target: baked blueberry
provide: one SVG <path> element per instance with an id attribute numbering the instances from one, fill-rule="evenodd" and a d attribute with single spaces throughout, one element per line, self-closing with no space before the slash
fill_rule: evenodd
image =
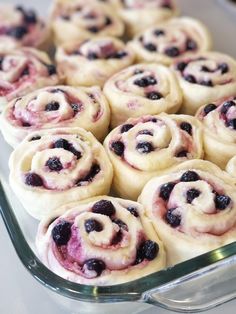
<path id="1" fill-rule="evenodd" d="M 59 109 L 60 105 L 57 101 L 53 101 L 49 103 L 45 106 L 45 111 L 55 111 Z"/>
<path id="2" fill-rule="evenodd" d="M 172 182 L 168 182 L 168 183 L 163 184 L 160 189 L 159 195 L 162 199 L 166 201 L 168 200 L 173 189 L 176 184 L 177 183 Z"/>
<path id="3" fill-rule="evenodd" d="M 99 31 L 99 30 L 96 26 L 92 26 L 87 29 L 87 30 L 93 33 L 98 33 Z"/>
<path id="4" fill-rule="evenodd" d="M 157 84 L 157 83 L 156 79 L 152 76 L 148 76 L 138 79 L 137 78 L 134 82 L 134 84 L 140 87 L 148 87 L 148 86 Z"/>
<path id="5" fill-rule="evenodd" d="M 151 43 L 146 43 L 148 44 L 144 44 L 144 48 L 149 51 L 152 52 L 158 51 L 157 50 L 157 49 L 156 45 L 155 45 Z"/>
<path id="6" fill-rule="evenodd" d="M 158 92 L 153 91 L 148 93 L 147 92 L 146 96 L 148 99 L 153 100 L 158 100 L 164 97 L 163 96 L 162 94 Z"/>
<path id="7" fill-rule="evenodd" d="M 22 75 L 20 76 L 29 75 L 29 68 L 27 65 L 22 72 L 21 74 Z"/>
<path id="8" fill-rule="evenodd" d="M 134 72 L 134 75 L 141 74 L 145 71 L 138 69 L 137 68 Z"/>
<path id="9" fill-rule="evenodd" d="M 24 21 L 25 23 L 30 24 L 35 24 L 37 22 L 37 18 L 36 14 L 33 10 L 29 10 L 27 11 L 23 11 Z"/>
<path id="10" fill-rule="evenodd" d="M 198 197 L 201 193 L 200 191 L 194 188 L 190 189 L 189 189 L 186 194 L 186 198 L 187 202 L 191 204 L 194 199 Z"/>
<path id="11" fill-rule="evenodd" d="M 80 108 L 79 104 L 75 103 L 74 103 L 70 104 L 70 105 L 73 110 L 75 114 L 79 112 L 79 108 Z"/>
<path id="12" fill-rule="evenodd" d="M 136 148 L 139 153 L 146 154 L 151 152 L 155 149 L 154 148 L 152 144 L 153 143 L 147 142 L 141 142 L 137 144 Z"/>
<path id="13" fill-rule="evenodd" d="M 87 233 L 89 233 L 93 231 L 99 232 L 103 230 L 103 227 L 101 223 L 95 219 L 89 219 L 85 221 L 84 226 Z"/>
<path id="14" fill-rule="evenodd" d="M 127 132 L 132 128 L 133 128 L 134 125 L 130 124 L 124 124 L 123 126 L 122 124 L 121 131 L 119 132 L 123 133 Z"/>
<path id="15" fill-rule="evenodd" d="M 77 159 L 77 160 L 81 158 L 82 156 L 81 152 L 76 150 L 73 146 L 74 145 L 70 145 L 69 151 L 75 155 Z"/>
<path id="16" fill-rule="evenodd" d="M 111 221 L 116 224 L 120 227 L 120 228 L 125 230 L 128 231 L 128 227 L 126 223 L 125 223 L 120 219 L 116 218 Z"/>
<path id="17" fill-rule="evenodd" d="M 137 209 L 134 207 L 128 207 L 126 208 L 133 216 L 138 217 L 139 217 L 139 215 Z"/>
<path id="18" fill-rule="evenodd" d="M 156 258 L 159 251 L 159 246 L 156 242 L 149 240 L 145 240 L 140 246 L 137 251 L 136 259 L 135 264 L 139 264 L 140 263 L 145 259 L 149 260 L 150 261 Z"/>
<path id="19" fill-rule="evenodd" d="M 229 108 L 236 105 L 234 101 L 226 101 L 225 103 L 224 101 L 222 108 L 221 107 L 221 112 L 222 114 L 226 114 Z"/>
<path id="20" fill-rule="evenodd" d="M 140 135 L 148 135 L 153 136 L 153 133 L 149 130 L 143 129 L 145 130 L 141 130 L 137 133 Z"/>
<path id="21" fill-rule="evenodd" d="M 236 130 L 236 119 L 232 119 L 227 122 L 227 126 L 235 130 Z"/>
<path id="22" fill-rule="evenodd" d="M 177 151 L 176 157 L 180 158 L 183 157 L 187 157 L 188 151 L 186 150 L 182 150 L 178 152 Z"/>
<path id="23" fill-rule="evenodd" d="M 108 58 L 121 59 L 126 56 L 127 56 L 127 52 L 123 51 L 117 51 L 117 52 L 109 56 Z"/>
<path id="24" fill-rule="evenodd" d="M 192 135 L 192 125 L 190 123 L 186 122 L 182 122 L 180 125 L 180 128 L 186 132 L 190 135 Z"/>
<path id="25" fill-rule="evenodd" d="M 55 243 L 59 246 L 66 245 L 70 239 L 71 235 L 71 226 L 72 224 L 64 220 L 62 220 L 62 221 L 55 225 L 53 229 L 52 230 L 52 237 Z"/>
<path id="26" fill-rule="evenodd" d="M 90 60 L 95 60 L 99 58 L 97 54 L 93 52 L 89 52 L 87 55 L 87 59 Z"/>
<path id="27" fill-rule="evenodd" d="M 186 44 L 186 50 L 192 50 L 190 51 L 195 50 L 197 49 L 197 44 L 194 40 L 190 39 L 187 39 Z"/>
<path id="28" fill-rule="evenodd" d="M 8 35 L 17 39 L 22 39 L 28 32 L 27 28 L 24 26 L 16 26 L 12 28 L 7 32 Z"/>
<path id="29" fill-rule="evenodd" d="M 30 127 L 31 125 L 29 122 L 23 121 L 22 124 L 23 127 Z"/>
<path id="30" fill-rule="evenodd" d="M 160 29 L 155 29 L 157 30 L 154 30 L 153 34 L 158 37 L 159 36 L 165 35 L 165 32 L 164 31 Z"/>
<path id="31" fill-rule="evenodd" d="M 221 63 L 218 67 L 218 69 L 220 69 L 222 74 L 224 74 L 228 72 L 229 71 L 229 67 L 227 63 Z"/>
<path id="32" fill-rule="evenodd" d="M 45 64 L 46 68 L 47 66 L 48 73 L 50 76 L 56 74 L 57 73 L 56 68 L 56 66 L 52 64 Z"/>
<path id="33" fill-rule="evenodd" d="M 197 83 L 196 78 L 192 75 L 189 74 L 189 75 L 184 76 L 184 79 L 190 83 L 195 84 Z"/>
<path id="34" fill-rule="evenodd" d="M 212 81 L 209 79 L 207 80 L 203 80 L 199 82 L 199 84 L 205 86 L 212 87 L 213 85 Z"/>
<path id="35" fill-rule="evenodd" d="M 70 146 L 70 143 L 66 140 L 62 138 L 58 139 L 55 143 L 54 141 L 53 147 L 56 148 L 62 148 L 66 150 L 69 150 Z"/>
<path id="36" fill-rule="evenodd" d="M 187 63 L 185 62 L 180 62 L 176 64 L 176 69 L 182 72 L 183 70 L 184 72 L 185 67 L 186 69 Z"/>
<path id="37" fill-rule="evenodd" d="M 35 186 L 35 187 L 39 186 L 43 186 L 43 181 L 41 177 L 35 173 L 27 173 L 25 177 L 25 184 L 31 186 Z"/>
<path id="38" fill-rule="evenodd" d="M 166 212 L 165 218 L 168 224 L 169 224 L 173 227 L 178 227 L 180 225 L 181 221 L 181 216 L 179 214 L 175 213 L 172 212 L 177 208 L 170 208 L 172 209 L 168 209 L 167 214 Z"/>
<path id="39" fill-rule="evenodd" d="M 114 151 L 115 154 L 119 156 L 122 156 L 125 148 L 124 144 L 120 141 L 115 141 L 117 142 L 113 142 L 111 145 L 111 150 Z"/>
<path id="40" fill-rule="evenodd" d="M 48 159 L 46 163 L 46 166 L 52 171 L 59 171 L 63 169 L 63 166 L 59 158 L 57 157 L 52 157 Z"/>
<path id="41" fill-rule="evenodd" d="M 84 265 L 87 269 L 91 271 L 95 271 L 97 275 L 97 277 L 101 275 L 101 273 L 105 270 L 106 266 L 104 262 L 102 260 L 96 259 L 90 259 L 86 261 L 85 261 Z"/>
<path id="42" fill-rule="evenodd" d="M 35 136 L 31 138 L 30 141 L 33 141 L 41 139 L 41 136 Z"/>
<path id="43" fill-rule="evenodd" d="M 107 26 L 112 24 L 112 21 L 110 17 L 106 16 L 105 21 L 105 25 Z"/>
<path id="44" fill-rule="evenodd" d="M 165 51 L 165 54 L 170 57 L 176 57 L 180 55 L 180 52 L 178 48 L 176 47 L 170 47 L 169 49 L 168 47 Z"/>
<path id="45" fill-rule="evenodd" d="M 114 215 L 115 214 L 115 210 L 114 206 L 111 201 L 105 200 L 101 200 L 97 202 L 92 206 L 92 212 L 95 213 L 104 215 L 109 216 L 109 217 Z"/>
<path id="46" fill-rule="evenodd" d="M 198 174 L 194 171 L 189 170 L 189 171 L 184 172 L 180 179 L 181 182 L 191 182 L 200 180 L 200 178 Z"/>
<path id="47" fill-rule="evenodd" d="M 225 195 L 221 195 L 217 194 L 214 199 L 216 208 L 220 210 L 223 210 L 227 208 L 231 201 L 231 198 L 229 196 Z"/>
<path id="48" fill-rule="evenodd" d="M 204 110 L 205 115 L 206 115 L 210 112 L 216 109 L 218 107 L 214 104 L 209 104 L 205 106 L 203 112 Z"/>

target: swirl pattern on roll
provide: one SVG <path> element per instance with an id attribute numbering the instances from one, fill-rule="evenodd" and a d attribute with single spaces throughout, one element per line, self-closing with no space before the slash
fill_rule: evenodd
<path id="1" fill-rule="evenodd" d="M 88 131 L 91 131 L 98 140 L 103 140 L 108 132 L 108 128 L 110 121 L 110 112 L 108 104 L 104 96 L 99 87 L 84 88 L 82 87 L 78 88 L 67 86 L 58 86 L 54 87 L 48 87 L 37 90 L 22 97 L 15 99 L 9 103 L 3 112 L 0 119 L 1 123 L 1 130 L 7 142 L 14 147 L 24 139 L 29 134 L 33 131 L 44 129 L 58 128 L 63 127 L 81 127 Z"/>
<path id="2" fill-rule="evenodd" d="M 124 124 L 119 126 L 110 133 L 105 140 L 104 144 L 114 169 L 114 178 L 113 182 L 114 188 L 118 195 L 124 197 L 136 200 L 145 184 L 148 180 L 156 175 L 161 171 L 189 159 L 201 158 L 203 154 L 202 146 L 202 139 L 201 124 L 194 117 L 182 115 L 173 115 L 161 114 L 158 116 L 146 116 L 135 119 L 130 119 Z"/>
<path id="3" fill-rule="evenodd" d="M 106 80 L 114 74 L 133 63 L 134 59 L 134 53 L 121 41 L 117 39 L 109 37 L 97 37 L 99 38 L 92 39 L 78 43 L 79 42 L 67 43 L 57 48 L 56 59 L 59 71 L 65 77 L 67 84 L 74 85 L 91 86 L 96 85 L 103 86 Z"/>
<path id="4" fill-rule="evenodd" d="M 52 23 L 52 27 L 55 37 L 56 44 L 60 44 L 66 42 L 72 42 L 78 40 L 84 40 L 90 38 L 101 36 L 108 36 L 117 37 L 122 36 L 124 29 L 123 23 L 113 10 L 115 9 L 104 3 L 92 0 L 86 0 L 88 1 L 80 0 L 69 1 L 61 0 L 55 0 L 51 15 Z"/>
<path id="5" fill-rule="evenodd" d="M 0 4 L 0 50 L 2 49 L 6 50 L 11 49 L 21 46 L 25 46 L 38 47 L 44 43 L 48 36 L 48 29 L 45 23 L 42 19 L 38 17 L 35 11 L 27 9 L 22 6 L 13 6 L 12 4 L 8 4 Z"/>
<path id="6" fill-rule="evenodd" d="M 236 96 L 231 97 L 222 99 L 216 102 L 205 105 L 198 110 L 196 117 L 202 122 L 204 130 L 203 135 L 204 143 L 205 159 L 213 162 L 219 166 L 224 169 L 229 160 L 236 154 Z"/>
<path id="7" fill-rule="evenodd" d="M 182 112 L 188 114 L 195 114 L 196 112 L 202 105 L 210 103 L 222 98 L 229 97 L 235 93 L 236 85 L 236 60 L 229 56 L 218 52 L 205 52 L 192 57 L 180 58 L 173 66 L 177 74 L 181 88 L 182 88 L 184 99 L 181 109 Z"/>
<path id="8" fill-rule="evenodd" d="M 127 31 L 129 36 L 131 37 L 139 32 L 152 25 L 154 25 L 169 19 L 173 17 L 179 13 L 174 0 L 123 0 L 125 1 L 117 0 L 111 0 L 110 2 L 115 8 L 118 11 L 119 15 L 125 23 L 127 27 Z"/>
<path id="9" fill-rule="evenodd" d="M 76 203 L 68 204 L 40 223 L 36 240 L 36 244 L 40 257 L 47 267 L 63 278 L 74 282 L 91 285 L 112 285 L 126 282 L 137 279 L 149 274 L 157 271 L 165 267 L 165 253 L 162 244 L 158 238 L 149 220 L 145 217 L 143 207 L 138 203 L 126 200 L 104 196 L 89 199 L 81 203 Z"/>
<path id="10" fill-rule="evenodd" d="M 167 260 L 169 265 L 175 264 L 212 250 L 232 242 L 236 241 L 236 195 L 234 183 L 231 177 L 221 170 L 217 166 L 207 161 L 196 160 L 192 161 L 188 161 L 163 173 L 161 176 L 154 178 L 147 183 L 143 190 L 139 200 L 145 207 L 147 216 L 152 220 L 154 226 L 165 246 L 167 253 Z"/>
<path id="11" fill-rule="evenodd" d="M 145 30 L 134 38 L 129 44 L 135 53 L 138 61 L 143 62 L 157 62 L 166 65 L 172 64 L 178 57 L 191 55 L 209 50 L 211 46 L 211 37 L 206 27 L 198 20 L 188 17 L 183 17 L 179 18 L 175 18 L 170 20 L 165 23 L 154 26 Z"/>
<path id="12" fill-rule="evenodd" d="M 58 129 L 43 130 L 29 134 L 22 143 L 20 143 L 10 157 L 9 165 L 10 169 L 10 184 L 13 190 L 27 211 L 35 218 L 40 219 L 60 206 L 72 201 L 76 201 L 97 195 L 106 194 L 109 192 L 113 174 L 112 167 L 101 144 L 95 138 L 92 134 L 80 128 L 60 128 Z"/>
<path id="13" fill-rule="evenodd" d="M 115 127 L 120 124 L 125 122 L 128 118 L 135 117 L 139 117 L 148 114 L 158 114 L 162 112 L 173 113 L 177 112 L 181 105 L 182 101 L 182 93 L 175 76 L 169 68 L 156 64 L 138 64 L 127 68 L 112 76 L 106 83 L 104 87 L 104 92 L 110 104 L 112 116 L 111 117 L 111 126 Z"/>
<path id="14" fill-rule="evenodd" d="M 59 82 L 59 79 L 56 71 L 56 67 L 52 64 L 49 58 L 46 53 L 37 50 L 32 48 L 23 48 L 15 50 L 7 51 L 0 51 L 0 112 L 6 104 L 6 103 L 17 97 L 23 96 L 27 93 L 44 86 L 55 85 Z"/>

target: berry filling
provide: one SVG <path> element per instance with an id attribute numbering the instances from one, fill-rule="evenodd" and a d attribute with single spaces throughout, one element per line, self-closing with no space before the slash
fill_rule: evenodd
<path id="1" fill-rule="evenodd" d="M 103 227 L 101 223 L 95 219 L 89 219 L 85 221 L 85 226 L 84 224 L 86 232 L 89 233 L 93 231 L 99 232 L 103 230 Z"/>
<path id="2" fill-rule="evenodd" d="M 55 225 L 55 226 L 52 230 L 52 237 L 55 243 L 59 246 L 66 245 L 70 239 L 71 235 L 71 223 L 68 222 L 64 220 L 62 220 L 62 221 Z"/>
<path id="3" fill-rule="evenodd" d="M 114 215 L 115 215 L 115 210 L 114 206 L 111 201 L 105 200 L 100 200 L 94 204 L 92 208 L 92 212 L 95 213 L 105 215 L 110 217 Z"/>

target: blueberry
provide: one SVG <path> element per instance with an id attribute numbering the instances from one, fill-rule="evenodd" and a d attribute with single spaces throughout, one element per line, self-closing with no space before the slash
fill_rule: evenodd
<path id="1" fill-rule="evenodd" d="M 166 201 L 168 200 L 173 189 L 176 184 L 177 183 L 172 182 L 168 182 L 168 183 L 163 184 L 160 189 L 159 196 L 160 197 L 164 200 Z"/>
<path id="2" fill-rule="evenodd" d="M 55 111 L 59 109 L 60 105 L 57 101 L 53 101 L 49 103 L 45 106 L 45 111 Z"/>
<path id="3" fill-rule="evenodd" d="M 218 68 L 219 69 L 220 69 L 222 74 L 224 74 L 228 72 L 229 71 L 229 67 L 227 63 L 223 63 L 219 65 Z"/>
<path id="4" fill-rule="evenodd" d="M 112 21 L 110 17 L 106 16 L 105 21 L 105 25 L 107 26 L 112 24 Z"/>
<path id="5" fill-rule="evenodd" d="M 71 104 L 70 105 L 76 115 L 78 113 L 80 108 L 79 104 L 73 103 Z"/>
<path id="6" fill-rule="evenodd" d="M 152 52 L 158 51 L 157 50 L 157 49 L 156 45 L 155 45 L 151 43 L 146 43 L 148 44 L 144 44 L 144 48 L 149 51 Z"/>
<path id="7" fill-rule="evenodd" d="M 165 32 L 163 30 L 157 29 L 155 30 L 154 30 L 153 34 L 158 37 L 159 36 L 165 35 Z"/>
<path id="8" fill-rule="evenodd" d="M 144 87 L 143 88 L 148 86 L 157 84 L 157 83 L 156 79 L 152 76 L 146 76 L 148 77 L 139 78 L 141 79 L 136 79 L 134 82 L 134 84 L 140 87 Z"/>
<path id="9" fill-rule="evenodd" d="M 149 240 L 145 240 L 140 246 L 137 251 L 136 259 L 135 264 L 139 264 L 140 263 L 145 259 L 149 260 L 150 261 L 156 258 L 159 251 L 159 246 L 156 242 Z"/>
<path id="10" fill-rule="evenodd" d="M 127 52 L 123 51 L 118 51 L 115 53 L 110 55 L 108 58 L 109 60 L 110 58 L 113 59 L 111 58 L 116 59 L 121 59 L 126 56 L 127 56 Z"/>
<path id="11" fill-rule="evenodd" d="M 226 101 L 225 103 L 224 101 L 222 108 L 221 107 L 221 112 L 222 114 L 226 114 L 229 108 L 233 106 L 235 106 L 235 102 L 233 101 Z"/>
<path id="12" fill-rule="evenodd" d="M 24 26 L 18 26 L 11 28 L 7 33 L 8 35 L 17 39 L 22 39 L 28 32 L 27 28 Z"/>
<path id="13" fill-rule="evenodd" d="M 29 141 L 33 141 L 41 139 L 41 136 L 36 136 L 32 137 Z"/>
<path id="14" fill-rule="evenodd" d="M 210 79 L 208 80 L 203 80 L 199 82 L 199 84 L 204 86 L 211 87 L 213 86 L 213 84 L 211 80 Z"/>
<path id="15" fill-rule="evenodd" d="M 47 66 L 48 73 L 50 76 L 56 74 L 57 73 L 56 68 L 56 66 L 52 64 L 45 64 L 46 68 Z"/>
<path id="16" fill-rule="evenodd" d="M 51 234 L 54 241 L 58 246 L 66 245 L 70 239 L 71 235 L 71 223 L 68 222 L 64 220 L 62 220 L 62 221 L 55 225 L 53 229 Z"/>
<path id="17" fill-rule="evenodd" d="M 207 66 L 204 65 L 201 67 L 201 71 L 204 72 L 211 72 L 211 71 Z"/>
<path id="18" fill-rule="evenodd" d="M 116 224 L 120 227 L 120 228 L 125 230 L 128 231 L 128 227 L 126 223 L 125 223 L 121 220 L 117 218 L 116 218 L 111 221 Z"/>
<path id="19" fill-rule="evenodd" d="M 101 169 L 99 165 L 97 164 L 93 164 L 90 170 L 86 176 L 76 182 L 76 185 L 79 186 L 83 185 L 84 182 L 91 182 L 94 177 L 99 173 Z"/>
<path id="20" fill-rule="evenodd" d="M 59 158 L 57 157 L 52 157 L 48 159 L 46 163 L 46 166 L 52 171 L 59 171 L 63 169 L 63 166 Z"/>
<path id="21" fill-rule="evenodd" d="M 153 133 L 151 131 L 144 129 L 145 130 L 141 130 L 137 133 L 140 135 L 148 135 L 153 136 Z"/>
<path id="22" fill-rule="evenodd" d="M 180 52 L 178 48 L 176 47 L 170 47 L 169 49 L 168 47 L 165 51 L 165 54 L 170 57 L 176 57 L 180 55 Z"/>
<path id="23" fill-rule="evenodd" d="M 235 130 L 236 130 L 236 119 L 232 119 L 227 122 L 227 126 Z"/>
<path id="24" fill-rule="evenodd" d="M 122 126 L 120 132 L 123 133 L 127 132 L 132 128 L 135 126 L 131 124 L 125 124 L 123 125 Z"/>
<path id="25" fill-rule="evenodd" d="M 137 68 L 134 72 L 134 75 L 141 74 L 145 71 L 138 69 Z"/>
<path id="26" fill-rule="evenodd" d="M 220 210 L 223 210 L 227 208 L 231 201 L 231 198 L 230 197 L 225 195 L 221 195 L 217 194 L 214 199 L 216 208 Z"/>
<path id="27" fill-rule="evenodd" d="M 149 142 L 141 142 L 137 144 L 136 149 L 139 153 L 144 154 L 146 154 L 152 152 L 154 149 L 153 145 Z"/>
<path id="28" fill-rule="evenodd" d="M 180 158 L 183 157 L 187 157 L 188 151 L 186 150 L 183 150 L 179 151 L 176 155 L 176 157 Z"/>
<path id="29" fill-rule="evenodd" d="M 186 122 L 182 122 L 180 125 L 180 128 L 186 132 L 190 135 L 192 135 L 192 125 L 190 123 Z"/>
<path id="30" fill-rule="evenodd" d="M 93 52 L 89 52 L 87 56 L 87 59 L 90 60 L 95 60 L 99 58 L 97 54 Z"/>
<path id="31" fill-rule="evenodd" d="M 87 30 L 93 33 L 98 33 L 99 31 L 99 30 L 96 26 L 92 26 L 87 29 Z"/>
<path id="32" fill-rule="evenodd" d="M 28 75 L 29 75 L 29 67 L 27 67 L 29 66 L 25 67 L 21 74 L 21 76 Z"/>
<path id="33" fill-rule="evenodd" d="M 40 176 L 35 173 L 27 173 L 25 177 L 25 184 L 31 186 L 43 186 L 43 181 Z"/>
<path id="34" fill-rule="evenodd" d="M 175 208 L 170 208 L 172 209 L 168 209 L 167 214 L 166 212 L 165 218 L 168 224 L 169 224 L 173 227 L 178 227 L 180 225 L 181 221 L 181 216 L 178 214 L 173 214 L 173 210 L 174 212 Z"/>
<path id="35" fill-rule="evenodd" d="M 206 115 L 210 112 L 216 109 L 218 107 L 214 104 L 209 104 L 205 106 L 203 112 L 204 110 L 205 115 Z"/>
<path id="36" fill-rule="evenodd" d="M 85 260 L 84 266 L 86 266 L 88 270 L 93 271 L 95 271 L 97 275 L 97 277 L 101 275 L 102 272 L 106 269 L 106 265 L 105 264 L 102 260 L 96 259 L 90 259 L 86 261 Z"/>
<path id="37" fill-rule="evenodd" d="M 90 219 L 86 220 L 84 224 L 86 232 L 89 233 L 93 231 L 99 232 L 103 230 L 103 228 L 102 224 L 98 221 L 94 219 Z"/>
<path id="38" fill-rule="evenodd" d="M 186 69 L 187 63 L 185 62 L 179 62 L 178 64 L 177 62 L 176 69 L 182 72 L 183 70 L 184 72 L 185 67 Z"/>
<path id="39" fill-rule="evenodd" d="M 186 46 L 186 50 L 192 50 L 190 51 L 195 50 L 197 49 L 197 44 L 194 40 L 190 39 L 187 39 Z"/>
<path id="40" fill-rule="evenodd" d="M 29 11 L 25 11 L 23 12 L 24 22 L 28 24 L 33 24 L 37 23 L 37 18 L 36 13 L 32 10 L 27 10 Z"/>
<path id="41" fill-rule="evenodd" d="M 101 200 L 97 202 L 92 206 L 92 212 L 95 213 L 104 215 L 109 216 L 109 217 L 114 215 L 115 214 L 115 210 L 114 206 L 111 201 L 105 200 Z"/>
<path id="42" fill-rule="evenodd" d="M 66 150 L 69 150 L 70 148 L 70 143 L 66 140 L 62 138 L 59 139 L 55 142 L 54 143 L 53 147 L 56 148 L 62 148 Z"/>
<path id="43" fill-rule="evenodd" d="M 32 125 L 30 123 L 23 121 L 22 124 L 23 127 L 30 127 Z"/>
<path id="44" fill-rule="evenodd" d="M 77 159 L 77 160 L 81 158 L 82 156 L 81 152 L 76 150 L 71 144 L 69 150 L 69 151 L 75 155 Z"/>
<path id="45" fill-rule="evenodd" d="M 122 241 L 123 235 L 121 230 L 120 228 L 118 232 L 116 232 L 116 233 L 113 237 L 111 241 L 111 245 L 116 245 Z"/>
<path id="46" fill-rule="evenodd" d="M 125 147 L 123 143 L 120 141 L 115 141 L 117 142 L 113 142 L 111 145 L 111 149 L 116 155 L 121 156 L 123 155 Z"/>
<path id="47" fill-rule="evenodd" d="M 194 199 L 198 197 L 201 193 L 200 191 L 194 188 L 190 189 L 189 189 L 186 194 L 186 198 L 187 202 L 191 204 Z"/>
<path id="48" fill-rule="evenodd" d="M 153 91 L 154 92 L 147 93 L 146 96 L 148 99 L 153 100 L 158 100 L 164 97 L 163 96 L 161 93 Z"/>
<path id="49" fill-rule="evenodd" d="M 137 209 L 134 207 L 128 207 L 126 208 L 133 216 L 138 217 L 139 217 L 139 215 Z"/>
<path id="50" fill-rule="evenodd" d="M 184 79 L 190 83 L 194 84 L 198 83 L 197 82 L 194 76 L 192 75 L 187 75 L 183 77 L 185 78 Z"/>
<path id="51" fill-rule="evenodd" d="M 181 182 L 189 182 L 196 181 L 200 180 L 200 178 L 198 174 L 194 171 L 188 170 L 190 171 L 186 171 L 185 174 L 184 172 L 180 179 Z"/>

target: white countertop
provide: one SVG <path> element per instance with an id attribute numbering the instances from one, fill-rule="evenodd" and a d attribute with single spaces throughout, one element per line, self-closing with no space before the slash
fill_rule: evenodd
<path id="1" fill-rule="evenodd" d="M 0 219 L 0 245 L 1 249 L 0 276 L 0 314 L 43 314 L 47 313 L 54 314 L 65 314 L 70 313 L 75 314 L 75 312 L 68 312 L 54 301 L 47 292 L 45 288 L 36 281 L 27 271 L 22 265 L 15 252 L 1 218 Z M 201 19 L 210 29 L 213 35 L 214 45 L 214 49 L 230 54 L 236 57 L 235 31 L 236 27 L 236 11 L 224 10 L 217 0 L 194 0 L 178 0 L 177 2 L 180 7 L 183 14 L 193 16 Z M 233 301 L 218 308 L 204 313 L 213 314 L 219 314 L 223 312 L 227 314 L 235 313 L 236 301 Z M 48 6 L 49 0 L 21 0 L 23 4 L 34 7 L 42 10 Z M 153 307 L 141 313 L 144 314 L 152 314 L 156 313 L 161 314 L 167 314 L 172 312 Z M 1 2 L 11 2 L 16 3 L 21 1 L 7 0 Z M 126 314 L 125 309 L 122 314 Z"/>

